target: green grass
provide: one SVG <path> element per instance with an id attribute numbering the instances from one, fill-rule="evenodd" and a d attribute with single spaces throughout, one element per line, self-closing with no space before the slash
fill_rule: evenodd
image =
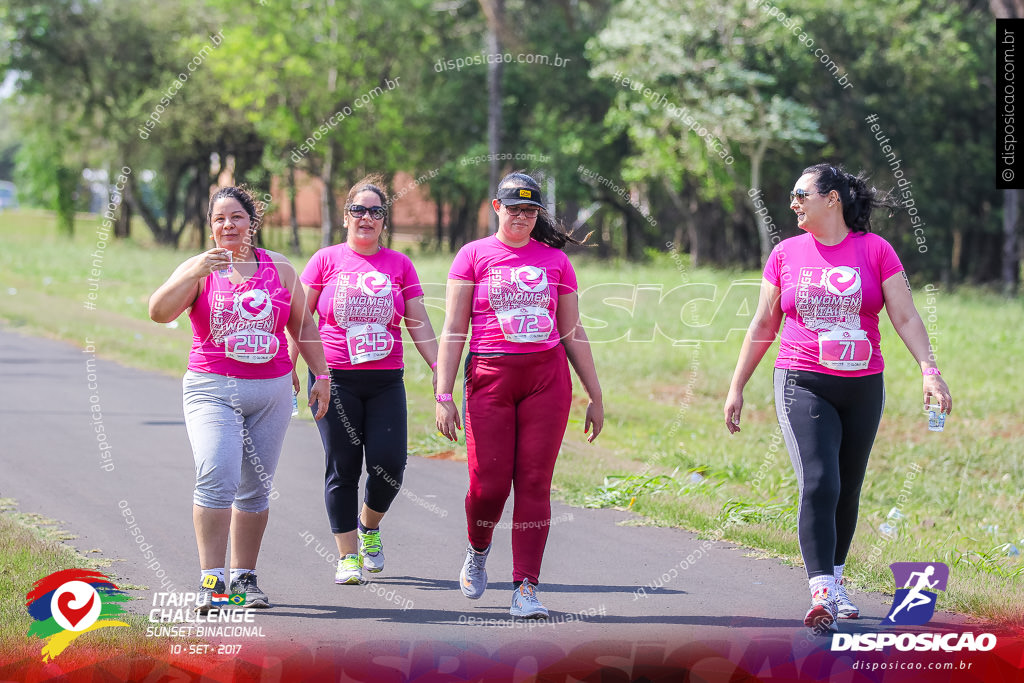
<path id="1" fill-rule="evenodd" d="M 653 523 L 676 525 L 741 543 L 799 565 L 795 528 L 796 483 L 785 448 L 777 438 L 770 372 L 777 346 L 767 356 L 746 389 L 742 434 L 730 436 L 723 423 L 722 406 L 743 334 L 755 301 L 759 273 L 690 269 L 687 257 L 656 256 L 644 264 L 599 262 L 581 254 L 572 255 L 581 286 L 581 303 L 605 395 L 606 429 L 593 446 L 582 436 L 583 396 L 580 386 L 554 481 L 560 496 L 579 505 L 594 501 L 631 508 Z M 888 564 L 895 561 L 944 561 L 951 565 L 950 588 L 939 597 L 939 607 L 1024 626 L 1024 561 L 1005 553 L 1009 542 L 1024 551 L 1024 428 L 1019 417 L 1019 400 L 1009 381 L 1023 370 L 1018 336 L 1024 327 L 1024 303 L 975 289 L 943 290 L 929 303 L 921 285 L 914 294 L 920 309 L 933 304 L 937 322 L 936 352 L 956 405 L 943 434 L 928 433 L 921 410 L 921 374 L 884 315 L 881 346 L 885 356 L 887 404 L 862 493 L 860 522 L 846 571 L 857 589 L 893 591 Z M 145 243 L 143 225 L 135 227 L 139 240 L 106 246 L 95 312 L 84 309 L 98 220 L 83 217 L 75 238 L 58 237 L 49 213 L 24 211 L 0 214 L 0 318 L 13 327 L 82 344 L 91 339 L 98 354 L 137 367 L 179 375 L 183 371 L 191 334 L 184 316 L 175 329 L 148 321 L 147 297 L 192 250 L 172 251 Z M 453 447 L 434 432 L 432 391 L 427 367 L 412 350 L 406 358 L 411 453 L 464 458 L 463 444 Z M 413 242 L 396 245 L 412 256 L 424 285 L 435 332 L 443 321 L 443 291 L 451 255 L 425 253 Z M 895 542 L 884 539 L 877 528 L 897 504 L 905 515 Z M 315 231 L 305 232 L 302 257 L 289 256 L 300 270 L 319 242 Z M 908 488 L 904 504 L 897 502 L 913 464 L 922 468 Z M 268 233 L 270 245 L 283 249 L 284 233 Z M 737 523 L 724 524 L 731 510 Z"/>

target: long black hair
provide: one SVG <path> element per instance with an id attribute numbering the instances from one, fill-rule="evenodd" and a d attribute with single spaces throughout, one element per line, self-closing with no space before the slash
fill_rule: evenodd
<path id="1" fill-rule="evenodd" d="M 566 243 L 582 245 L 587 239 L 578 240 L 571 236 L 549 213 L 546 208 L 538 207 L 538 213 L 535 225 L 530 236 L 539 242 L 562 250 Z M 520 170 L 508 174 L 499 182 L 498 189 L 513 188 L 528 188 L 542 194 L 540 186 L 534 178 Z"/>
<path id="2" fill-rule="evenodd" d="M 843 210 L 843 217 L 847 226 L 854 232 L 871 232 L 870 216 L 873 208 L 889 208 L 890 217 L 897 210 L 903 208 L 903 204 L 890 192 L 884 193 L 868 184 L 868 177 L 864 172 L 854 175 L 847 172 L 841 166 L 820 163 L 804 169 L 802 174 L 817 174 L 816 189 L 821 194 L 827 194 L 833 190 L 837 191 Z"/>

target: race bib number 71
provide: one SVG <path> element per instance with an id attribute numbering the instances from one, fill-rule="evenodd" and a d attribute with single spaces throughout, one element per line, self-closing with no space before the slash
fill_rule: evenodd
<path id="1" fill-rule="evenodd" d="M 847 371 L 864 370 L 868 368 L 872 353 L 872 346 L 864 330 L 834 330 L 826 332 L 820 332 L 818 336 L 819 350 L 819 363 L 823 366 L 834 370 Z"/>

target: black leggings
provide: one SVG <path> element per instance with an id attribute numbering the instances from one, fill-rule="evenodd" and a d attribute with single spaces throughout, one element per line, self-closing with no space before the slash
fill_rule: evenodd
<path id="1" fill-rule="evenodd" d="M 778 418 L 799 484 L 798 533 L 800 547 L 808 577 L 833 574 L 833 565 L 844 565 L 856 527 L 860 493 L 869 456 L 884 407 L 884 384 L 882 373 L 859 377 L 841 377 L 821 373 L 776 368 L 774 375 L 775 399 Z"/>
<path id="2" fill-rule="evenodd" d="M 331 405 L 323 418 L 317 422 L 326 455 L 325 494 L 326 509 L 333 533 L 346 533 L 356 529 L 358 512 L 358 485 L 365 453 L 367 476 L 364 503 L 372 510 L 383 513 L 387 511 L 400 490 L 407 458 L 407 411 L 402 369 L 378 370 L 332 370 Z M 310 387 L 315 378 L 310 374 Z"/>

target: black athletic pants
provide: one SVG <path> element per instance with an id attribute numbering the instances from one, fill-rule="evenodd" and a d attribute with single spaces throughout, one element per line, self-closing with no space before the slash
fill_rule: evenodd
<path id="1" fill-rule="evenodd" d="M 842 377 L 821 373 L 776 368 L 774 375 L 775 399 L 778 418 L 799 485 L 798 529 L 799 543 L 808 577 L 833 574 L 833 566 L 844 564 L 856 527 L 860 492 L 870 452 L 884 407 L 884 384 L 882 373 L 859 377 Z"/>
<path id="2" fill-rule="evenodd" d="M 383 513 L 387 511 L 401 488 L 407 457 L 407 408 L 402 369 L 378 370 L 332 370 L 331 404 L 325 416 L 317 422 L 326 455 L 325 492 L 326 509 L 333 533 L 345 533 L 355 529 L 359 512 L 358 486 L 365 454 L 367 476 L 364 503 L 372 510 Z M 310 374 L 310 387 L 314 379 Z"/>

